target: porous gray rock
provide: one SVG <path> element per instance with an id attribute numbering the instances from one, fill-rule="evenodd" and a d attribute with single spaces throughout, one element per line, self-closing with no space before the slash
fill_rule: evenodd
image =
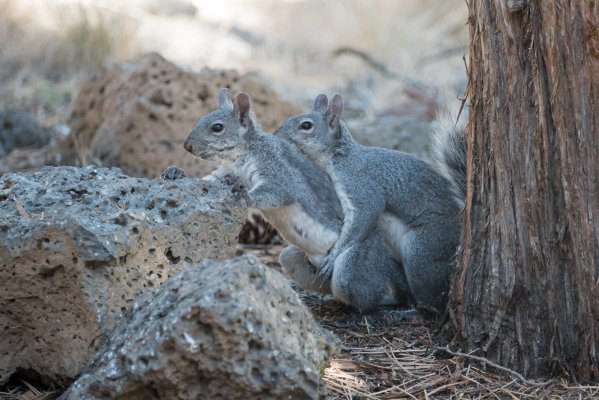
<path id="1" fill-rule="evenodd" d="M 163 282 L 169 277 L 205 258 L 224 259 L 234 256 L 238 233 L 246 216 L 246 207 L 226 184 L 186 178 L 170 181 L 127 177 L 120 170 L 94 167 L 46 167 L 37 172 L 4 174 L 0 179 L 0 331 L 0 384 L 4 383 L 17 369 L 32 372 L 48 383 L 59 384 L 71 381 L 94 355 L 104 338 L 136 295 Z"/>
<path id="2" fill-rule="evenodd" d="M 63 400 L 96 399 L 148 400 L 157 399 L 317 399 L 320 373 L 328 357 L 337 349 L 337 340 L 328 332 L 320 328 L 282 274 L 265 266 L 254 255 L 246 255 L 220 263 L 207 262 L 179 273 L 160 287 L 140 296 L 88 368 L 63 396 Z"/>

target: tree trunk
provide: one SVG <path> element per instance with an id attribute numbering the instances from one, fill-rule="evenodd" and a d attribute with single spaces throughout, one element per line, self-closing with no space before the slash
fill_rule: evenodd
<path id="1" fill-rule="evenodd" d="M 469 0 L 470 45 L 469 76 L 470 122 L 468 130 L 468 191 L 464 218 L 463 249 L 452 285 L 450 313 L 456 332 L 454 342 L 467 351 L 478 350 L 478 354 L 532 377 L 564 372 L 581 381 L 599 380 L 599 0 Z"/>

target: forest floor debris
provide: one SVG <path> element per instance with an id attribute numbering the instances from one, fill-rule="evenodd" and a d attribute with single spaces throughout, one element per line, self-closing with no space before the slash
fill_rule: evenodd
<path id="1" fill-rule="evenodd" d="M 599 398 L 599 385 L 578 385 L 561 379 L 524 381 L 509 373 L 499 371 L 488 364 L 467 356 L 445 354 L 444 358 L 435 354 L 443 354 L 434 338 L 434 325 L 426 322 L 402 322 L 394 326 L 378 326 L 365 323 L 349 324 L 345 321 L 350 310 L 335 301 L 315 301 L 312 295 L 307 302 L 315 317 L 323 326 L 336 334 L 342 341 L 342 352 L 331 359 L 330 365 L 324 372 L 321 399 L 331 400 L 352 399 L 572 399 L 584 399 Z M 0 400 L 50 400 L 58 397 L 61 392 L 20 380 L 16 380 L 0 389 Z M 259 257 L 264 264 L 279 269 L 278 255 L 284 246 L 278 245 L 239 245 L 238 253 L 250 252 Z"/>

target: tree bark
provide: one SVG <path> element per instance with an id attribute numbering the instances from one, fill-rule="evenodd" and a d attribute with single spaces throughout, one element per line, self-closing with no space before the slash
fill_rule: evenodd
<path id="1" fill-rule="evenodd" d="M 478 350 L 478 354 L 532 377 L 564 373 L 584 382 L 599 380 L 599 0 L 469 0 L 470 45 L 469 74 L 470 123 L 468 129 L 468 183 L 463 238 L 463 248 L 452 284 L 450 314 L 456 333 L 453 341 L 467 351 Z"/>

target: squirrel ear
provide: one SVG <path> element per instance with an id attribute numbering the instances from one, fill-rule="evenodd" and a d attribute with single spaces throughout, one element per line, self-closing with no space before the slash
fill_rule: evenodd
<path id="1" fill-rule="evenodd" d="M 326 95 L 324 94 L 319 94 L 315 100 L 312 111 L 316 113 L 323 114 L 325 113 L 328 105 L 328 99 Z"/>
<path id="2" fill-rule="evenodd" d="M 249 115 L 251 104 L 249 94 L 242 92 L 236 96 L 235 103 L 239 121 L 243 126 L 248 126 L 247 122 Z"/>
<path id="3" fill-rule="evenodd" d="M 343 99 L 341 95 L 335 94 L 329 107 L 326 113 L 328 123 L 331 128 L 336 131 L 339 129 L 339 121 L 340 121 L 344 106 L 343 103 Z"/>
<path id="4" fill-rule="evenodd" d="M 220 90 L 219 95 L 219 108 L 226 108 L 233 109 L 233 101 L 232 103 L 230 92 L 228 88 L 224 88 Z"/>

